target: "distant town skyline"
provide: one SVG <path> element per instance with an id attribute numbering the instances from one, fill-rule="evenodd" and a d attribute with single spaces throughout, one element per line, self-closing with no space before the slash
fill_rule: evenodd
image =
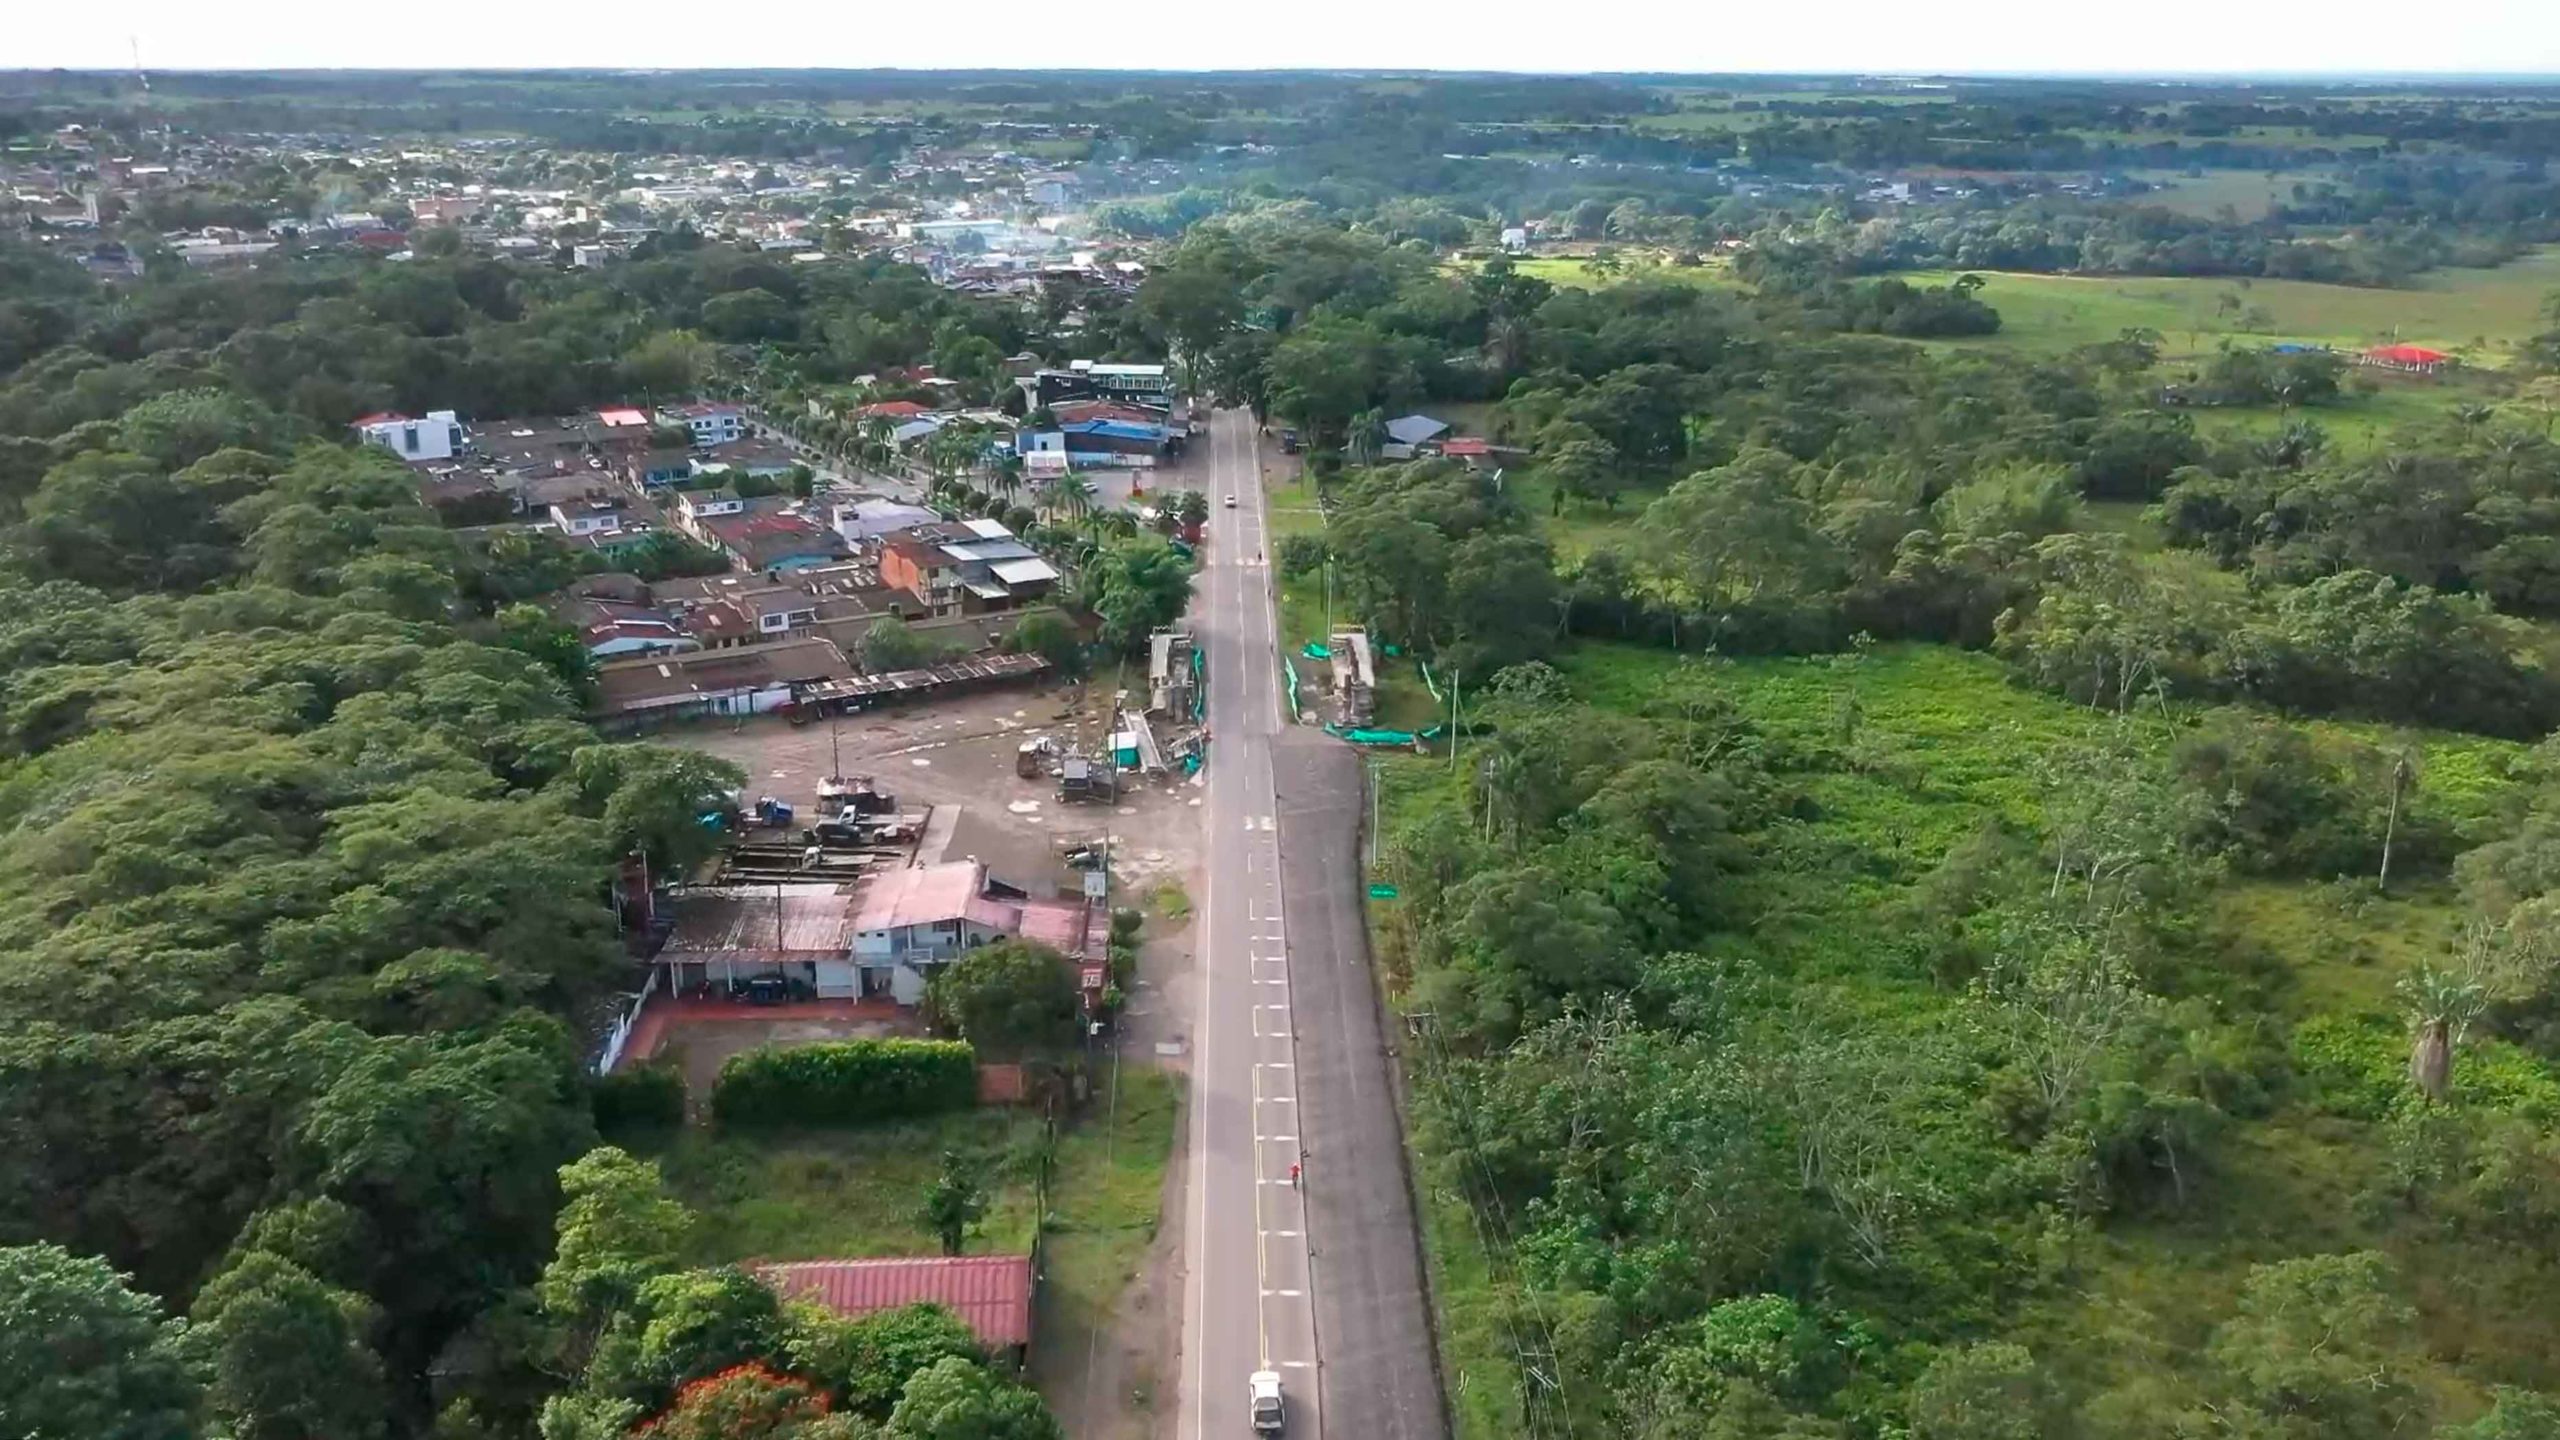
<path id="1" fill-rule="evenodd" d="M 1829 5 L 1723 9 L 1637 0 L 1589 0 L 1567 8 L 1505 0 L 1463 6 L 1441 0 L 1396 5 L 1300 0 L 1280 20 L 1262 12 L 1173 12 L 1140 29 L 1065 23 L 1055 7 L 1022 0 L 983 0 L 965 9 L 885 24 L 861 7 L 779 0 L 737 13 L 642 2 L 601 18 L 590 12 L 465 0 L 389 16 L 310 0 L 266 0 L 252 17 L 166 0 L 135 0 L 117 7 L 38 7 L 12 19 L 0 44 L 0 68 L 131 69 L 204 69 L 891 68 L 910 69 L 1368 69 L 1592 73 L 1901 73 L 2147 77 L 2459 75 L 2560 78 L 2560 5 L 2547 0 L 2492 0 L 2419 15 L 2381 0 L 2329 0 L 2310 24 L 2302 7 L 2209 0 L 2160 0 L 2139 10 L 2098 14 L 2017 0 L 1984 0 L 1958 14 L 1878 0 L 1839 0 Z"/>

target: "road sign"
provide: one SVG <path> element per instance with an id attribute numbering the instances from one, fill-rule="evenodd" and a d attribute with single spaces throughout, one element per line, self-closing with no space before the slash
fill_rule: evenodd
<path id="1" fill-rule="evenodd" d="M 1368 888 L 1369 898 L 1382 900 L 1398 898 L 1399 892 L 1394 885 L 1382 884 L 1371 884 Z"/>

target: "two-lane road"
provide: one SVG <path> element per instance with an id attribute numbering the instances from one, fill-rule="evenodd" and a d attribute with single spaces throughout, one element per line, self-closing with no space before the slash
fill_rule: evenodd
<path id="1" fill-rule="evenodd" d="M 1208 438 L 1213 510 L 1191 621 L 1206 658 L 1211 745 L 1204 820 L 1207 848 L 1193 1055 L 1180 1436 L 1247 1437 L 1247 1378 L 1263 1368 L 1281 1373 L 1292 1436 L 1320 1436 L 1314 1285 L 1302 1192 L 1291 1176 L 1305 1143 L 1297 1113 L 1297 1072 L 1271 749 L 1282 723 L 1271 603 L 1255 432 L 1242 411 L 1215 414 Z"/>

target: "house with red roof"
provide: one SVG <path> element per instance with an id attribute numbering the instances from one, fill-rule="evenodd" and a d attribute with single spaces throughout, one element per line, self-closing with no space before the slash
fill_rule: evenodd
<path id="1" fill-rule="evenodd" d="M 949 1310 L 967 1325 L 990 1356 L 1021 1364 L 1032 1337 L 1035 1273 L 1030 1255 L 968 1255 L 931 1257 L 801 1261 L 758 1265 L 753 1272 L 785 1299 L 813 1303 L 848 1320 L 916 1304 L 933 1304 Z"/>

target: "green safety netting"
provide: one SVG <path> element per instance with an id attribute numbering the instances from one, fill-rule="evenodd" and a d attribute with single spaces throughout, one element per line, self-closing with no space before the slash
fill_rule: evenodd
<path id="1" fill-rule="evenodd" d="M 1446 698 L 1439 689 L 1426 661 L 1417 659 L 1417 665 L 1427 689 L 1436 702 L 1445 703 Z"/>
<path id="2" fill-rule="evenodd" d="M 1285 654 L 1282 658 L 1287 693 L 1293 715 L 1300 709 L 1299 695 L 1300 681 L 1293 662 Z"/>
<path id="3" fill-rule="evenodd" d="M 1301 653 L 1303 657 L 1315 660 L 1330 660 L 1333 654 L 1326 645 L 1311 641 L 1306 643 Z"/>
<path id="4" fill-rule="evenodd" d="M 1443 727 L 1436 725 L 1423 732 L 1371 729 L 1348 729 L 1328 722 L 1324 727 L 1327 733 L 1357 745 L 1410 746 L 1419 741 L 1436 739 L 1443 733 Z"/>

